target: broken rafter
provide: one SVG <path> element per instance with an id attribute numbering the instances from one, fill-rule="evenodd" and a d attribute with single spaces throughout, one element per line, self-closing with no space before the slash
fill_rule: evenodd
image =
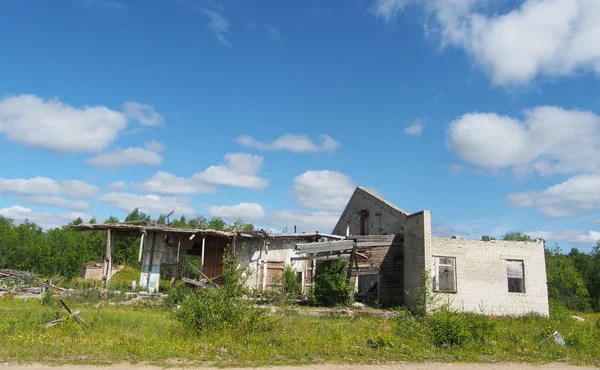
<path id="1" fill-rule="evenodd" d="M 295 249 L 300 252 L 305 253 L 312 253 L 327 252 L 342 251 L 354 248 L 355 244 L 354 240 L 344 240 L 340 241 L 320 242 L 312 243 L 308 243 L 296 244 Z"/>

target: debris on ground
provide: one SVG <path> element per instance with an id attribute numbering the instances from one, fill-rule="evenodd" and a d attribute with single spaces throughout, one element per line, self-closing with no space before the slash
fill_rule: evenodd
<path id="1" fill-rule="evenodd" d="M 566 343 L 561 334 L 557 331 L 555 331 L 551 336 L 545 339 L 542 343 L 547 341 L 550 340 L 554 340 L 555 343 L 559 345 L 566 345 Z"/>
<path id="2" fill-rule="evenodd" d="M 574 315 L 570 317 L 580 322 L 584 322 L 585 320 L 584 318 L 577 316 Z"/>

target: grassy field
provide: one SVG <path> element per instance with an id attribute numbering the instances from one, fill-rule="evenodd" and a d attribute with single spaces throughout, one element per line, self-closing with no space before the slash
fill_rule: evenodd
<path id="1" fill-rule="evenodd" d="M 430 328 L 421 324 L 398 320 L 376 318 L 364 316 L 319 318 L 288 314 L 279 314 L 272 332 L 246 335 L 235 331 L 192 334 L 186 333 L 179 322 L 174 319 L 171 310 L 161 305 L 118 305 L 107 302 L 93 303 L 68 302 L 73 310 L 78 310 L 91 327 L 86 329 L 70 319 L 57 327 L 43 329 L 42 324 L 57 318 L 59 307 L 56 303 L 45 305 L 36 300 L 0 299 L 0 361 L 23 362 L 106 364 L 120 362 L 164 364 L 199 364 L 225 366 L 319 363 L 384 363 L 396 361 L 445 361 L 488 362 L 507 361 L 540 362 L 564 361 L 575 364 L 600 365 L 600 329 L 596 323 L 600 316 L 584 315 L 586 322 L 578 322 L 574 319 L 552 320 L 533 317 L 518 319 L 494 319 L 494 333 L 484 340 L 472 340 L 455 347 L 437 346 L 432 341 Z M 568 342 L 562 347 L 549 341 L 541 342 L 557 329 Z"/>

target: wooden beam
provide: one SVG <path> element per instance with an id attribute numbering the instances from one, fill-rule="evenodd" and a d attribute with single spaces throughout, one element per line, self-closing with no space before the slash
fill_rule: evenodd
<path id="1" fill-rule="evenodd" d="M 320 242 L 316 243 L 305 243 L 297 244 L 295 249 L 304 253 L 313 253 L 333 251 L 341 251 L 351 249 L 354 247 L 355 243 L 353 240 L 345 240 L 341 241 Z"/>
<path id="2" fill-rule="evenodd" d="M 205 236 L 203 236 L 202 241 L 202 250 L 201 261 L 201 265 L 200 272 L 203 272 L 204 268 L 204 264 L 205 250 Z"/>

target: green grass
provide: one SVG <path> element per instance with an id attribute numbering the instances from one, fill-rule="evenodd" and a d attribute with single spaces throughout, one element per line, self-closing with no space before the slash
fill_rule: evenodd
<path id="1" fill-rule="evenodd" d="M 39 362 L 51 364 L 69 363 L 104 364 L 120 362 L 166 364 L 172 364 L 176 361 L 191 365 L 239 366 L 247 365 L 326 363 L 383 363 L 395 361 L 448 361 L 481 362 L 511 361 L 542 362 L 562 361 L 575 364 L 600 365 L 600 328 L 595 324 L 600 315 L 580 315 L 587 319 L 581 323 L 571 319 L 553 320 L 530 317 L 519 319 L 496 319 L 495 331 L 489 339 L 467 342 L 460 346 L 445 349 L 432 344 L 431 332 L 426 325 L 406 321 L 399 326 L 397 320 L 368 317 L 334 317 L 320 318 L 289 314 L 277 315 L 275 329 L 267 333 L 245 335 L 236 331 L 188 334 L 165 306 L 137 306 L 110 305 L 107 301 L 96 304 L 85 304 L 66 301 L 92 326 L 87 330 L 71 320 L 56 327 L 42 329 L 43 323 L 56 319 L 59 311 L 59 305 L 46 306 L 35 300 L 0 299 L 0 359 L 11 362 Z M 567 341 L 567 346 L 559 346 L 549 342 L 540 342 L 557 329 Z"/>

